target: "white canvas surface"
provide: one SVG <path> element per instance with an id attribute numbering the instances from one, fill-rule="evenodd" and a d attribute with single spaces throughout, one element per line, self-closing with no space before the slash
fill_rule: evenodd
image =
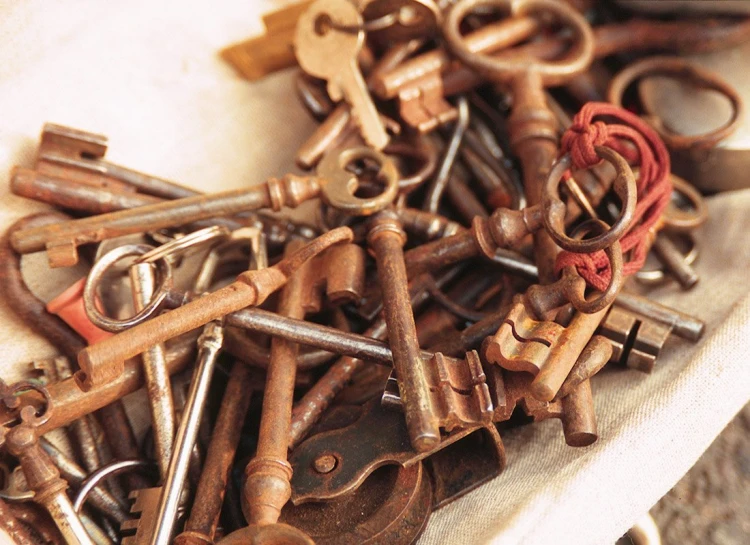
<path id="1" fill-rule="evenodd" d="M 122 3 L 87 1 L 64 2 L 33 0 L 12 2 L 0 1 L 0 172 L 5 176 L 13 165 L 31 166 L 42 125 L 48 121 L 108 135 L 110 141 L 109 160 L 206 191 L 245 187 L 290 170 L 295 150 L 314 127 L 295 97 L 290 73 L 281 73 L 253 85 L 239 78 L 216 56 L 219 49 L 261 31 L 259 15 L 281 3 L 255 0 L 152 2 L 141 0 Z M 498 479 L 434 514 L 420 541 L 422 545 L 499 543 L 600 545 L 613 542 L 684 474 L 750 396 L 750 300 L 748 296 L 750 257 L 746 235 L 750 226 L 750 192 L 721 195 L 710 200 L 711 219 L 701 233 L 702 255 L 697 267 L 703 280 L 687 295 L 671 285 L 653 292 L 659 301 L 696 314 L 709 324 L 703 341 L 696 346 L 677 338 L 671 339 L 652 376 L 624 370 L 606 371 L 592 381 L 601 437 L 595 445 L 580 450 L 566 447 L 558 421 L 546 422 L 505 434 L 509 468 Z M 4 303 L 0 303 L 0 375 L 8 382 L 22 377 L 20 363 L 55 354 L 55 349 L 21 323 Z M 44 272 L 42 255 L 25 259 L 24 269 L 33 288 L 50 299 L 83 272 L 77 271 Z M 0 183 L 0 228 L 45 206 L 11 195 L 5 182 Z"/>

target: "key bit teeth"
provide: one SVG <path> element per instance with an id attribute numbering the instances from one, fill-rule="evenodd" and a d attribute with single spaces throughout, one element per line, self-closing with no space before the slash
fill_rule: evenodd
<path id="1" fill-rule="evenodd" d="M 131 519 L 125 521 L 120 525 L 120 529 L 123 533 L 128 532 L 133 532 L 137 531 L 139 523 L 139 519 Z"/>

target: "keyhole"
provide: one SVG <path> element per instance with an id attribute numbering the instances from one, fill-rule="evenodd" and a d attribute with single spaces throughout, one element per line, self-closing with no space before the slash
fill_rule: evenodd
<path id="1" fill-rule="evenodd" d="M 315 31 L 318 36 L 325 36 L 333 27 L 333 22 L 331 18 L 328 14 L 321 14 L 315 19 L 314 28 Z"/>

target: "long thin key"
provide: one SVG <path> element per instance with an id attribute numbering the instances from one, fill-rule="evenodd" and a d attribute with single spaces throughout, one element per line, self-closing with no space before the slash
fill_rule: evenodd
<path id="1" fill-rule="evenodd" d="M 295 54 L 302 69 L 310 75 L 326 80 L 328 92 L 332 100 L 337 101 L 344 99 L 350 104 L 352 116 L 359 126 L 363 137 L 367 143 L 378 149 L 384 148 L 389 141 L 389 137 L 381 121 L 376 107 L 368 91 L 367 86 L 357 64 L 357 57 L 364 44 L 365 34 L 361 28 L 364 21 L 356 8 L 346 0 L 316 0 L 299 19 L 295 36 Z"/>

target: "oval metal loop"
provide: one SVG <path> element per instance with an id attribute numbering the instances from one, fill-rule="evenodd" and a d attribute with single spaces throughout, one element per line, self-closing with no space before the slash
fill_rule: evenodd
<path id="1" fill-rule="evenodd" d="M 622 203 L 620 214 L 613 225 L 600 234 L 588 239 L 580 239 L 568 236 L 565 232 L 565 219 L 567 208 L 559 196 L 558 189 L 563 176 L 573 165 L 568 153 L 554 164 L 550 171 L 542 193 L 543 220 L 545 228 L 551 237 L 561 248 L 574 253 L 590 253 L 605 249 L 621 238 L 631 226 L 634 217 L 637 201 L 637 187 L 633 172 L 627 162 L 620 154 L 608 147 L 598 146 L 594 148 L 597 155 L 614 166 L 617 175 L 611 186 Z"/>
<path id="2" fill-rule="evenodd" d="M 699 88 L 713 90 L 725 96 L 732 105 L 732 116 L 724 125 L 707 133 L 689 136 L 676 133 L 665 126 L 660 117 L 650 113 L 644 117 L 660 135 L 670 149 L 705 148 L 712 148 L 720 141 L 736 131 L 743 117 L 744 104 L 740 95 L 730 84 L 718 76 L 684 59 L 673 57 L 656 56 L 644 59 L 630 65 L 615 75 L 610 82 L 607 94 L 608 102 L 621 107 L 624 93 L 634 82 L 647 76 L 664 75 L 687 81 Z"/>
<path id="3" fill-rule="evenodd" d="M 152 317 L 161 310 L 173 283 L 172 267 L 167 259 L 159 259 L 154 263 L 157 268 L 159 282 L 154 296 L 145 308 L 133 316 L 122 320 L 109 317 L 105 315 L 97 308 L 96 297 L 99 285 L 106 272 L 119 261 L 127 257 L 142 256 L 153 250 L 153 246 L 140 244 L 122 246 L 112 250 L 106 254 L 94 264 L 85 283 L 83 297 L 85 311 L 92 323 L 103 330 L 115 333 L 132 327 Z"/>
<path id="4" fill-rule="evenodd" d="M 614 302 L 624 283 L 622 247 L 617 239 L 612 245 L 604 249 L 610 263 L 611 275 L 610 282 L 605 290 L 590 298 L 585 297 L 586 282 L 578 273 L 574 266 L 567 266 L 563 271 L 563 287 L 566 296 L 572 305 L 580 312 L 589 314 L 598 312 L 606 308 Z M 602 221 L 592 219 L 582 224 L 582 230 L 594 227 L 604 232 L 608 229 L 608 225 Z"/>
<path id="5" fill-rule="evenodd" d="M 321 197 L 328 205 L 350 215 L 368 216 L 383 210 L 395 200 L 399 190 L 399 172 L 392 160 L 381 152 L 373 148 L 362 146 L 332 152 L 326 155 L 318 165 L 317 173 L 323 180 L 321 191 Z M 379 177 L 385 181 L 385 187 L 382 193 L 374 197 L 368 198 L 355 197 L 358 181 L 357 176 L 346 169 L 348 164 L 363 159 L 369 159 L 375 161 L 379 167 Z"/>
<path id="6" fill-rule="evenodd" d="M 461 0 L 451 7 L 443 25 L 443 35 L 447 46 L 455 56 L 468 66 L 486 75 L 500 79 L 508 79 L 525 72 L 534 72 L 540 75 L 545 84 L 559 84 L 587 69 L 593 59 L 594 49 L 594 38 L 590 25 L 580 13 L 566 3 L 549 0 Z M 512 16 L 539 14 L 547 18 L 551 15 L 573 31 L 574 44 L 566 58 L 554 61 L 545 61 L 536 59 L 504 57 L 472 52 L 465 44 L 459 27 L 464 18 L 478 8 L 493 7 L 507 11 Z"/>
<path id="7" fill-rule="evenodd" d="M 693 230 L 703 224 L 708 218 L 708 211 L 704 199 L 698 190 L 687 181 L 671 173 L 671 180 L 673 188 L 672 199 L 669 205 L 662 215 L 662 229 L 675 233 L 686 233 Z M 681 198 L 691 207 L 687 210 L 675 204 L 675 197 Z"/>

